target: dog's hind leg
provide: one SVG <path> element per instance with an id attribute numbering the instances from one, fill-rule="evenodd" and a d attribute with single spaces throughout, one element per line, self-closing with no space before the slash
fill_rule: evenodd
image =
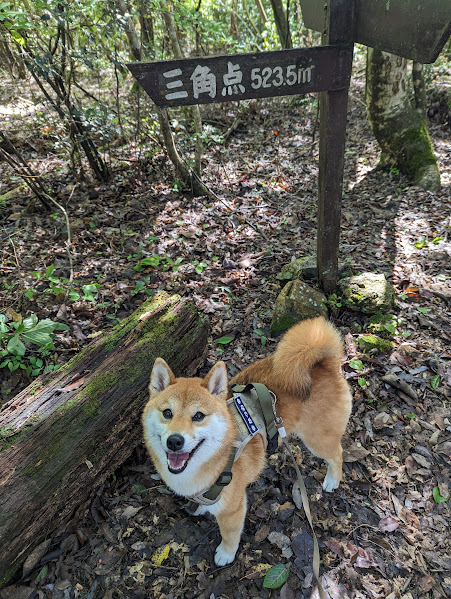
<path id="1" fill-rule="evenodd" d="M 323 489 L 328 492 L 331 492 L 339 487 L 339 484 L 342 478 L 342 456 L 341 437 L 336 436 L 333 440 L 329 438 L 326 443 L 322 443 L 314 439 L 302 435 L 301 438 L 308 449 L 315 455 L 325 460 L 328 466 L 326 475 L 323 484 Z"/>
<path id="2" fill-rule="evenodd" d="M 331 492 L 339 487 L 340 482 L 342 477 L 342 470 L 341 445 L 340 447 L 340 459 L 335 458 L 325 459 L 328 465 L 328 466 L 325 478 L 323 482 L 323 489 L 328 492 Z"/>

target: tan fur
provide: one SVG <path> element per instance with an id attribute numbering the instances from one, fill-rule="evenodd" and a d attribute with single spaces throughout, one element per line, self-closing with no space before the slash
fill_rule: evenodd
<path id="1" fill-rule="evenodd" d="M 348 385 L 339 372 L 343 351 L 339 332 L 322 317 L 300 322 L 286 333 L 274 354 L 251 365 L 232 379 L 231 383 L 261 382 L 277 395 L 277 414 L 282 417 L 287 434 L 296 434 L 314 454 L 326 460 L 329 466 L 323 488 L 330 491 L 337 487 L 342 475 L 342 454 L 341 441 L 351 410 L 351 395 Z M 158 393 L 151 385 L 151 396 L 143 415 L 146 445 L 162 477 L 168 482 L 165 472 L 166 465 L 159 458 L 146 433 L 146 413 L 152 419 L 156 411 L 160 413 L 171 403 L 174 415 L 171 420 L 163 424 L 168 430 L 188 435 L 202 434 L 202 426 L 207 427 L 212 414 L 217 414 L 225 431 L 224 439 L 218 448 L 201 467 L 191 473 L 186 489 L 173 489 L 181 495 L 191 496 L 212 486 L 226 465 L 237 430 L 224 401 L 229 394 L 223 389 L 219 389 L 224 366 L 222 361 L 215 365 L 205 379 L 176 379 L 164 361 L 159 358 L 152 374 L 153 378 L 157 377 L 156 388 L 161 384 L 162 368 L 168 368 L 167 387 Z M 246 510 L 246 486 L 258 478 L 265 465 L 266 457 L 261 437 L 257 436 L 246 447 L 232 468 L 233 476 L 231 483 L 222 491 L 220 501 L 208 509 L 200 508 L 197 513 L 209 511 L 217 517 L 223 541 L 216 551 L 215 561 L 217 565 L 224 565 L 233 561 L 239 542 Z M 193 410 L 200 410 L 206 414 L 204 424 L 192 422 Z M 209 386 L 219 393 L 216 397 L 209 392 Z"/>

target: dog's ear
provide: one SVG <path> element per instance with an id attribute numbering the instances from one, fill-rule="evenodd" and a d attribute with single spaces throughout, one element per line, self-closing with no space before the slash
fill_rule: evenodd
<path id="1" fill-rule="evenodd" d="M 167 387 L 175 381 L 175 377 L 172 371 L 166 362 L 161 358 L 157 358 L 154 364 L 150 379 L 149 390 L 151 398 L 152 397 L 166 389 Z"/>
<path id="2" fill-rule="evenodd" d="M 212 395 L 224 400 L 227 399 L 228 393 L 228 379 L 226 367 L 224 361 L 218 361 L 212 368 L 204 379 L 203 384 Z"/>

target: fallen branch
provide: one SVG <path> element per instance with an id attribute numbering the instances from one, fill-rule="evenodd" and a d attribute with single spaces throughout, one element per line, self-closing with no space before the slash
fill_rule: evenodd
<path id="1" fill-rule="evenodd" d="M 418 395 L 416 391 L 407 383 L 398 377 L 393 373 L 389 373 L 381 377 L 383 382 L 384 382 L 395 388 L 400 390 L 410 397 L 416 401 L 418 401 Z"/>

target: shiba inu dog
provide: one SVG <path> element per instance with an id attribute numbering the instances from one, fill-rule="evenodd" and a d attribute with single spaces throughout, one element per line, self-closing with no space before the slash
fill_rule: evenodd
<path id="1" fill-rule="evenodd" d="M 169 488 L 179 495 L 189 498 L 197 497 L 213 486 L 225 469 L 237 438 L 237 426 L 227 401 L 232 395 L 224 362 L 217 362 L 204 378 L 177 378 L 163 359 L 157 358 L 152 370 L 149 388 L 150 399 L 144 410 L 142 419 L 146 446 L 158 472 Z M 349 387 L 339 371 L 343 350 L 340 335 L 331 323 L 320 317 L 300 322 L 286 333 L 273 354 L 252 364 L 232 379 L 231 383 L 244 384 L 252 382 L 263 383 L 277 398 L 276 409 L 284 424 L 287 434 L 298 435 L 313 454 L 324 459 L 328 465 L 323 487 L 329 493 L 338 487 L 342 476 L 342 454 L 341 439 L 350 416 L 352 399 Z M 215 553 L 216 566 L 223 566 L 233 561 L 237 551 L 246 513 L 246 486 L 257 480 L 266 463 L 266 443 L 261 435 L 254 435 L 237 456 L 231 468 L 230 482 L 222 488 L 217 500 L 210 505 L 199 505 L 195 514 L 212 513 L 218 521 L 222 540 Z"/>

